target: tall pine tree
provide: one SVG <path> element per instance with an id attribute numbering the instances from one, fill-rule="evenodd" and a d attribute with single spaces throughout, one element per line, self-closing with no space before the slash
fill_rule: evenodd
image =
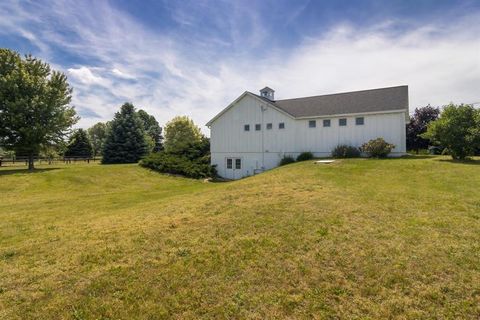
<path id="1" fill-rule="evenodd" d="M 102 163 L 106 164 L 117 163 L 133 163 L 137 162 L 148 153 L 148 146 L 145 137 L 145 132 L 142 121 L 135 110 L 134 106 L 130 103 L 125 103 L 121 108 L 120 112 L 116 113 L 114 118 L 111 122 L 109 126 L 103 148 L 103 154 Z"/>
<path id="2" fill-rule="evenodd" d="M 149 138 L 152 142 L 152 145 L 149 151 L 158 152 L 163 149 L 162 140 L 163 140 L 162 133 L 162 129 L 159 125 L 158 121 L 156 120 L 154 116 L 150 115 L 144 110 L 139 110 L 138 113 L 139 116 L 143 122 L 145 131 Z"/>
<path id="3" fill-rule="evenodd" d="M 90 158 L 92 155 L 92 146 L 88 137 L 87 131 L 83 129 L 79 129 L 74 132 L 69 141 L 69 143 L 65 152 L 65 157 L 79 157 Z"/>

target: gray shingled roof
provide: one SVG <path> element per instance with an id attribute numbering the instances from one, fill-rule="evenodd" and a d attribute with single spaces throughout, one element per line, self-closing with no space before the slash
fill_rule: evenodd
<path id="1" fill-rule="evenodd" d="M 404 109 L 408 109 L 408 85 L 384 88 L 342 93 L 324 95 L 300 98 L 271 101 L 263 97 L 259 97 L 272 103 L 280 109 L 286 112 L 296 118 L 301 117 L 308 117 L 323 116 L 339 114 L 348 114 L 370 112 L 388 111 Z"/>

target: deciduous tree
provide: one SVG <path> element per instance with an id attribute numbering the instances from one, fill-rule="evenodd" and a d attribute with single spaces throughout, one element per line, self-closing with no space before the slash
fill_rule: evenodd
<path id="1" fill-rule="evenodd" d="M 96 156 L 101 154 L 106 137 L 107 128 L 107 124 L 102 122 L 98 122 L 87 130 L 90 142 L 92 146 L 93 156 L 96 157 Z"/>
<path id="2" fill-rule="evenodd" d="M 165 126 L 165 138 L 164 147 L 166 152 L 171 153 L 180 153 L 189 148 L 193 144 L 201 142 L 203 135 L 200 130 L 200 128 L 194 124 L 192 120 L 186 116 L 178 116 L 169 121 Z"/>
<path id="3" fill-rule="evenodd" d="M 414 150 L 418 153 L 419 150 L 429 148 L 430 140 L 421 137 L 420 135 L 426 132 L 427 126 L 431 121 L 435 121 L 438 117 L 440 113 L 440 109 L 429 105 L 421 108 L 416 108 L 414 114 L 410 119 L 410 121 L 407 125 L 407 131 L 406 135 L 407 141 L 407 150 Z"/>
<path id="4" fill-rule="evenodd" d="M 53 71 L 47 63 L 28 55 L 23 58 L 16 52 L 6 49 L 0 49 L 0 144 L 6 149 L 15 150 L 17 154 L 24 154 L 28 156 L 29 170 L 34 170 L 34 156 L 38 154 L 42 147 L 53 145 L 62 141 L 72 125 L 78 121 L 74 108 L 70 105 L 72 90 L 67 81 L 67 77 L 61 72 Z"/>
<path id="5" fill-rule="evenodd" d="M 472 105 L 467 105 L 463 104 L 459 105 L 450 104 L 444 108 L 439 118 L 435 121 L 429 123 L 426 132 L 421 136 L 447 148 L 449 152 L 454 159 L 465 159 L 466 157 L 474 155 L 475 151 L 480 147 L 480 110 L 476 110 Z"/>

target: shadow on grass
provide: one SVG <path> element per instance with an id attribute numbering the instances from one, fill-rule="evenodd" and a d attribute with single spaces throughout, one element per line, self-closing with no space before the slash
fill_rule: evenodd
<path id="1" fill-rule="evenodd" d="M 324 159 L 333 160 L 354 159 L 359 160 L 359 159 L 368 160 L 382 160 L 386 161 L 399 160 L 414 160 L 429 159 L 433 159 L 437 157 L 441 157 L 438 155 L 403 155 L 405 156 L 393 157 L 385 157 L 381 158 L 373 157 L 368 157 L 362 156 L 364 157 L 343 158 L 338 158 L 326 157 L 316 158 L 313 160 L 326 160 Z"/>
<path id="2" fill-rule="evenodd" d="M 389 159 L 408 160 L 413 160 L 428 159 L 432 159 L 439 156 L 440 155 L 420 155 L 412 154 L 408 154 L 403 156 L 397 157 L 387 158 Z"/>
<path id="3" fill-rule="evenodd" d="M 459 160 L 449 159 L 439 159 L 435 161 L 446 162 L 448 162 L 457 164 L 472 165 L 480 165 L 480 159 Z"/>
<path id="4" fill-rule="evenodd" d="M 32 174 L 56 170 L 61 169 L 59 168 L 49 168 L 39 169 L 35 169 L 32 171 L 30 171 L 26 168 L 22 169 L 0 169 L 0 176 L 4 175 L 21 174 Z"/>

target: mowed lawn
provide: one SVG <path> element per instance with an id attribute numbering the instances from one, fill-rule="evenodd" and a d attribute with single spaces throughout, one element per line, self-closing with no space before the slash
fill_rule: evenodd
<path id="1" fill-rule="evenodd" d="M 480 161 L 457 163 L 442 157 L 415 157 L 408 159 L 371 160 L 360 159 L 343 160 L 327 165 L 316 165 L 311 161 L 290 165 L 239 181 L 224 183 L 212 183 L 162 175 L 133 165 L 99 165 L 43 166 L 46 170 L 30 174 L 0 168 L 0 319 L 280 319 L 284 318 L 383 319 L 478 319 L 480 315 Z"/>

